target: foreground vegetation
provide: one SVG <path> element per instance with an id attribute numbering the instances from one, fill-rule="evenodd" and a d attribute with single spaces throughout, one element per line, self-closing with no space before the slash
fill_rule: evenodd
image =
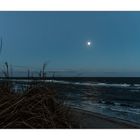
<path id="1" fill-rule="evenodd" d="M 72 128 L 76 127 L 72 120 L 72 117 L 69 109 L 65 107 L 64 103 L 61 99 L 61 102 L 58 100 L 57 95 L 54 89 L 50 87 L 48 87 L 47 83 L 43 82 L 39 83 L 35 81 L 32 82 L 20 93 L 14 90 L 14 83 L 10 80 L 8 63 L 5 63 L 5 69 L 3 72 L 6 78 L 6 80 L 1 80 L 0 83 L 0 128 Z M 45 75 L 45 65 L 43 65 L 43 67 L 42 74 L 40 71 L 40 77 L 42 76 L 44 79 Z M 29 72 L 28 75 L 29 77 Z"/>
<path id="2" fill-rule="evenodd" d="M 69 109 L 65 107 L 62 101 L 60 103 L 58 100 L 56 94 L 54 90 L 50 88 L 47 88 L 47 85 L 45 84 L 31 86 L 21 94 L 12 92 L 8 88 L 8 84 L 10 83 L 4 82 L 3 81 L 3 86 L 1 82 L 0 89 L 0 128 L 72 128 L 76 127 L 73 123 L 71 119 L 71 114 Z M 5 88 L 7 85 L 7 89 Z"/>

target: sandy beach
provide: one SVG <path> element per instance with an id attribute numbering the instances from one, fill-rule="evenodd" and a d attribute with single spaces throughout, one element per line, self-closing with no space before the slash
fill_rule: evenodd
<path id="1" fill-rule="evenodd" d="M 80 126 L 80 128 L 87 129 L 95 129 L 93 128 L 98 129 L 131 129 L 138 128 L 136 129 L 140 128 L 140 125 L 136 124 L 134 124 L 130 122 L 124 120 L 108 117 L 100 114 L 87 111 L 79 109 L 72 109 L 72 112 L 74 116 L 73 119 L 76 125 L 77 122 Z"/>

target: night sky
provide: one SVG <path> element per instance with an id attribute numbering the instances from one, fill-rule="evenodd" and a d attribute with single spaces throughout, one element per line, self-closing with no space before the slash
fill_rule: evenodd
<path id="1" fill-rule="evenodd" d="M 84 76 L 88 75 L 95 76 L 140 76 L 140 12 L 0 12 L 0 35 L 3 40 L 3 48 L 0 57 L 0 62 L 1 64 L 7 61 L 14 66 L 22 66 L 28 67 L 34 69 L 38 69 L 44 62 L 48 62 L 48 70 L 68 72 L 68 75 L 75 73 L 83 73 Z M 87 44 L 88 40 L 90 45 L 89 47 Z"/>

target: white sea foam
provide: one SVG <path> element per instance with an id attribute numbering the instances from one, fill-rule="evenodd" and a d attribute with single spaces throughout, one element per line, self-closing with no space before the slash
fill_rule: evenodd
<path id="1" fill-rule="evenodd" d="M 127 107 L 122 108 L 124 107 L 114 107 L 114 106 L 110 108 L 112 110 L 122 112 L 131 113 L 136 114 L 140 114 L 140 109 L 133 108 Z"/>
<path id="2" fill-rule="evenodd" d="M 129 87 L 133 88 L 131 87 L 135 88 L 140 89 L 140 84 L 134 84 L 134 86 L 130 86 L 132 85 L 126 83 L 120 84 L 114 84 L 106 83 L 98 82 L 100 83 L 90 82 L 75 82 L 60 80 L 46 80 L 44 81 L 46 82 L 51 82 L 63 84 L 71 84 L 76 85 L 91 86 L 96 86 L 111 87 L 124 87 L 125 88 Z M 15 82 L 21 81 L 24 82 L 32 82 L 32 80 L 23 80 L 17 79 L 19 80 L 12 80 Z M 41 81 L 40 82 L 45 80 L 39 80 L 37 81 Z"/>
<path id="3" fill-rule="evenodd" d="M 129 90 L 132 92 L 140 92 L 140 89 L 131 89 L 133 90 Z"/>
<path id="4" fill-rule="evenodd" d="M 72 82 L 59 80 L 51 80 L 51 83 L 53 81 L 54 83 L 67 84 L 81 85 L 85 86 L 83 85 L 88 86 L 99 86 L 112 87 L 130 87 L 130 84 L 125 84 L 127 83 L 121 84 L 114 84 L 104 83 L 100 83 L 86 82 Z M 50 80 L 45 80 L 48 82 L 50 82 Z"/>
<path id="5" fill-rule="evenodd" d="M 134 84 L 135 87 L 140 87 L 140 84 Z"/>
<path id="6" fill-rule="evenodd" d="M 117 103 L 114 107 L 114 105 L 109 105 L 97 103 L 93 103 L 89 101 L 85 101 L 83 102 L 79 105 L 74 104 L 70 104 L 72 107 L 88 111 L 93 112 L 99 113 L 107 116 L 118 118 L 125 120 L 126 120 L 137 123 L 139 124 L 140 122 L 139 116 L 140 114 L 140 108 L 123 107 L 122 107 L 118 104 L 117 106 Z M 121 115 L 118 115 L 118 113 L 120 114 L 121 112 Z M 127 112 L 127 116 L 126 114 Z"/>

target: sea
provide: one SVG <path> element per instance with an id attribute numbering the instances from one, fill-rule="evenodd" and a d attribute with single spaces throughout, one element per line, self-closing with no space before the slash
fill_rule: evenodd
<path id="1" fill-rule="evenodd" d="M 63 101 L 64 104 L 71 107 L 80 109 L 92 112 L 101 114 L 111 118 L 117 118 L 134 123 L 140 125 L 140 78 L 138 77 L 58 77 L 54 78 L 49 78 L 45 80 L 48 84 L 52 84 L 58 96 L 59 100 Z M 15 86 L 18 87 L 19 89 L 19 86 Z"/>
<path id="2" fill-rule="evenodd" d="M 140 78 L 132 77 L 97 77 L 73 77 L 71 78 L 57 78 L 52 80 L 48 80 L 48 82 L 54 82 L 57 90 L 59 94 L 60 98 L 64 100 L 66 105 L 76 108 L 92 112 L 97 113 L 113 118 L 117 118 L 134 123 L 140 125 Z"/>

